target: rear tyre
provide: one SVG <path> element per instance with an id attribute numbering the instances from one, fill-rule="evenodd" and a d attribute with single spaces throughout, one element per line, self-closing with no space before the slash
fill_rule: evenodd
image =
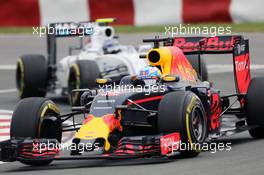
<path id="1" fill-rule="evenodd" d="M 246 110 L 248 117 L 247 116 L 247 121 L 248 125 L 254 126 L 258 126 L 259 127 L 255 128 L 249 130 L 249 134 L 254 138 L 264 138 L 264 107 L 263 109 L 264 103 L 264 95 L 263 91 L 264 83 L 264 77 L 256 77 L 251 80 L 248 90 L 247 95 L 246 101 L 247 100 L 246 106 Z"/>
<path id="2" fill-rule="evenodd" d="M 199 73 L 199 68 L 198 55 L 186 55 L 186 56 L 190 63 L 197 73 Z M 200 75 L 202 77 L 201 81 L 208 81 L 208 73 L 205 61 L 203 57 L 201 55 L 201 62 L 202 76 Z"/>
<path id="3" fill-rule="evenodd" d="M 55 105 L 52 101 L 45 98 L 37 97 L 30 97 L 32 98 L 27 98 L 20 101 L 16 107 L 12 116 L 11 124 L 10 129 L 10 134 L 11 138 L 21 137 L 24 138 L 30 137 L 31 138 L 47 138 L 56 139 L 61 142 L 62 133 L 62 129 L 61 122 L 58 121 L 56 117 L 60 114 L 59 108 Z M 53 160 L 40 160 L 36 161 L 28 160 L 21 160 L 21 163 L 34 166 L 49 165 Z"/>
<path id="4" fill-rule="evenodd" d="M 193 93 L 189 91 L 178 91 L 176 92 L 172 92 L 165 95 L 159 104 L 157 125 L 159 132 L 164 134 L 168 133 L 179 132 L 180 134 L 181 144 L 185 144 L 183 145 L 187 146 L 191 149 L 181 150 L 181 157 L 193 157 L 197 156 L 200 152 L 199 147 L 193 146 L 191 145 L 193 144 L 197 145 L 202 144 L 205 140 L 207 136 L 207 127 L 204 109 L 202 104 L 199 98 Z"/>
<path id="5" fill-rule="evenodd" d="M 48 67 L 47 62 L 44 56 L 40 55 L 23 55 L 22 57 L 17 60 L 16 71 L 16 84 L 18 92 L 18 94 L 20 98 L 33 97 L 44 97 L 46 94 L 47 83 L 48 71 Z"/>
<path id="6" fill-rule="evenodd" d="M 77 62 L 70 67 L 70 70 L 68 82 L 68 89 L 70 97 L 71 95 L 71 91 L 75 89 L 86 89 L 84 88 L 92 89 L 96 87 L 96 79 L 99 78 L 100 78 L 100 71 L 98 66 L 96 62 L 92 60 L 77 60 Z M 72 95 L 71 104 L 75 106 L 79 106 L 80 104 L 80 98 L 82 94 L 78 92 L 76 92 Z"/>

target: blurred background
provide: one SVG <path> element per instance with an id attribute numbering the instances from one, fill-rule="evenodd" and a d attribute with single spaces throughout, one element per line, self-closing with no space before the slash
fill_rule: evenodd
<path id="1" fill-rule="evenodd" d="M 69 22 L 90 21 L 99 18 L 114 18 L 118 19 L 113 24 L 119 37 L 119 42 L 123 44 L 131 44 L 137 46 L 142 43 L 142 38 L 152 38 L 156 35 L 164 35 L 167 27 L 176 27 L 180 25 L 188 27 L 192 26 L 205 27 L 222 27 L 231 29 L 232 34 L 240 34 L 249 39 L 250 43 L 251 76 L 264 76 L 263 46 L 264 36 L 264 0 L 258 0 L 0 0 L 0 118 L 10 122 L 12 112 L 19 100 L 16 88 L 15 78 L 16 72 L 16 61 L 22 54 L 41 54 L 47 57 L 47 45 L 46 38 L 33 35 L 33 27 L 45 26 L 50 23 L 57 22 Z M 192 175 L 199 173 L 204 175 L 215 174 L 221 175 L 226 174 L 263 174 L 263 140 L 252 140 L 246 132 L 232 137 L 232 152 L 218 152 L 214 154 L 207 152 L 194 159 L 186 159 L 164 164 L 139 165 L 147 162 L 126 163 L 122 161 L 116 163 L 112 162 L 104 163 L 81 161 L 76 164 L 69 162 L 56 163 L 52 166 L 41 168 L 24 167 L 21 163 L 0 165 L 0 173 L 16 174 L 20 173 L 33 174 L 73 174 L 77 171 L 81 174 L 106 174 L 110 175 L 125 174 L 188 174 Z M 235 87 L 233 76 L 232 56 L 222 55 L 209 55 L 205 58 L 209 75 L 209 80 L 213 82 L 213 85 L 221 90 L 224 95 L 234 92 Z M 79 44 L 78 38 L 61 38 L 57 44 L 57 55 L 59 59 L 69 55 L 68 48 Z M 71 109 L 66 99 L 53 98 L 63 112 Z M 10 127 L 3 124 L 0 127 L 0 140 L 9 136 Z M 7 119 L 3 117 L 3 112 L 7 113 Z"/>
<path id="2" fill-rule="evenodd" d="M 33 34 L 33 27 L 47 26 L 49 23 L 58 22 L 69 22 L 92 21 L 101 18 L 116 18 L 116 22 L 112 23 L 115 27 L 120 43 L 125 44 L 129 44 L 137 46 L 142 43 L 142 39 L 153 37 L 156 35 L 162 35 L 172 36 L 165 30 L 168 29 L 172 32 L 172 28 L 181 26 L 186 27 L 222 27 L 232 32 L 227 34 L 241 34 L 250 39 L 250 48 L 251 54 L 252 70 L 260 70 L 264 68 L 264 61 L 262 58 L 262 48 L 264 36 L 264 11 L 262 8 L 264 4 L 264 0 L 159 0 L 0 0 L 0 82 L 5 82 L 0 87 L 9 100 L 10 94 L 5 94 L 5 92 L 15 92 L 15 83 L 14 79 L 16 61 L 19 56 L 27 53 L 47 55 L 46 37 Z M 232 58 L 224 60 L 222 55 L 207 56 L 206 60 L 209 73 L 228 73 L 231 75 L 232 67 Z M 57 44 L 58 50 L 57 54 L 59 59 L 68 55 L 68 50 L 69 46 L 78 45 L 78 38 L 72 38 L 60 39 Z M 223 90 L 227 89 L 224 85 Z M 222 80 L 222 74 L 219 79 Z M 229 80 L 232 81 L 232 75 Z"/>
<path id="3" fill-rule="evenodd" d="M 6 108 L 6 101 L 10 101 L 10 105 L 14 103 L 18 100 L 16 92 L 15 78 L 15 69 L 16 61 L 22 54 L 41 54 L 47 57 L 47 45 L 45 36 L 40 37 L 33 34 L 33 27 L 47 26 L 49 23 L 58 22 L 69 22 L 92 21 L 101 18 L 116 18 L 115 22 L 110 24 L 115 26 L 116 33 L 119 37 L 120 44 L 130 44 L 136 46 L 142 43 L 142 39 L 153 37 L 156 35 L 166 35 L 166 28 L 172 33 L 172 28 L 181 26 L 186 27 L 221 27 L 231 30 L 231 34 L 241 34 L 250 39 L 250 46 L 251 66 L 253 74 L 264 69 L 263 51 L 262 47 L 264 38 L 264 11 L 262 8 L 264 4 L 264 0 L 157 0 L 0 0 L 0 82 L 5 82 L 0 84 L 0 95 L 4 96 L 4 102 L 0 102 L 0 108 Z M 225 74 L 225 82 L 233 81 L 232 70 L 232 56 L 210 55 L 205 58 L 209 74 L 209 78 L 215 82 L 215 86 L 219 87 L 224 92 L 230 92 L 234 91 L 234 84 L 227 86 L 222 82 L 223 74 Z M 75 46 L 79 43 L 78 37 L 74 38 L 65 38 L 58 40 L 57 49 L 58 60 L 68 55 L 68 47 Z M 168 32 L 166 36 L 170 36 Z"/>
<path id="4" fill-rule="evenodd" d="M 260 31 L 264 30 L 263 23 L 264 21 L 263 0 L 200 0 L 99 0 L 26 0 L 0 0 L 0 31 L 8 33 L 13 32 L 32 32 L 26 28 L 34 26 L 46 25 L 52 22 L 61 22 L 70 21 L 74 22 L 94 20 L 98 18 L 114 17 L 118 19 L 116 24 L 123 26 L 117 29 L 126 32 L 135 32 L 137 31 L 154 32 L 165 30 L 161 25 L 167 25 L 188 24 L 205 25 L 205 23 L 223 25 L 232 24 L 233 31 Z M 130 26 L 139 26 L 137 28 Z"/>

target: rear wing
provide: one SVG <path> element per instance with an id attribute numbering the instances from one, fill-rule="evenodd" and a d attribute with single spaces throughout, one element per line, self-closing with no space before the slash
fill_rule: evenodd
<path id="1" fill-rule="evenodd" d="M 86 22 L 82 22 L 78 23 L 72 22 L 68 22 L 52 23 L 47 26 L 47 32 L 48 30 L 47 37 L 47 45 L 48 65 L 54 67 L 55 67 L 56 63 L 57 53 L 57 38 L 70 37 L 80 37 L 80 46 L 77 48 L 73 48 L 76 49 L 81 49 L 83 46 L 83 42 L 82 37 L 92 35 L 94 31 L 94 22 L 88 22 L 90 21 Z"/>
<path id="2" fill-rule="evenodd" d="M 174 38 L 172 45 L 180 48 L 186 53 L 190 53 L 190 54 L 199 52 L 202 53 L 208 53 L 214 54 L 214 53 L 218 54 L 223 53 L 232 53 L 234 47 L 236 43 L 237 45 L 242 38 L 241 36 L 218 36 L 214 37 L 194 37 L 178 38 Z"/>
<path id="3" fill-rule="evenodd" d="M 103 18 L 101 19 L 97 19 L 94 21 L 86 21 L 75 23 L 77 22 L 66 22 L 52 23 L 47 26 L 47 57 L 49 68 L 50 68 L 49 77 L 50 80 L 56 80 L 56 73 L 57 51 L 57 38 L 70 37 L 79 37 L 80 39 L 80 45 L 77 47 L 70 47 L 69 52 L 70 55 L 73 49 L 74 50 L 79 50 L 83 48 L 83 36 L 89 36 L 93 34 L 96 26 L 108 26 L 108 24 L 113 22 L 116 20 L 113 18 Z"/>
<path id="4" fill-rule="evenodd" d="M 161 41 L 164 46 L 175 46 L 181 48 L 184 54 L 198 54 L 199 64 L 199 74 L 201 75 L 202 69 L 201 71 L 200 54 L 233 54 L 233 63 L 235 82 L 237 93 L 242 94 L 246 94 L 250 81 L 250 69 L 249 46 L 249 40 L 245 39 L 240 35 L 229 35 L 231 36 L 226 36 L 204 37 L 181 37 L 167 38 L 163 38 L 147 39 L 142 42 L 154 42 L 154 47 L 158 48 Z"/>
<path id="5" fill-rule="evenodd" d="M 52 23 L 47 26 L 47 45 L 48 65 L 54 67 L 55 67 L 56 63 L 57 51 L 57 38 L 68 37 L 80 37 L 80 47 L 84 46 L 83 45 L 82 36 L 88 36 L 93 34 L 94 30 L 94 22 L 88 22 L 90 21 L 86 22 L 82 22 L 78 23 L 72 22 L 68 22 Z"/>

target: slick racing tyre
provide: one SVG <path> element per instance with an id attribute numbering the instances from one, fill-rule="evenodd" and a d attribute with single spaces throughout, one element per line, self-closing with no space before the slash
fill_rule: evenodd
<path id="1" fill-rule="evenodd" d="M 68 82 L 68 89 L 70 97 L 71 95 L 71 91 L 75 89 L 92 89 L 96 87 L 96 79 L 99 78 L 100 78 L 100 73 L 99 68 L 96 62 L 92 60 L 77 60 L 77 62 L 70 67 L 69 77 Z M 79 106 L 80 104 L 80 99 L 81 93 L 77 92 L 76 92 L 72 94 L 72 97 L 71 102 L 73 106 Z"/>
<path id="2" fill-rule="evenodd" d="M 27 98 L 20 101 L 13 112 L 10 129 L 10 134 L 11 138 L 19 138 L 17 137 L 24 138 L 45 138 L 56 139 L 61 143 L 62 131 L 62 127 L 61 122 L 57 120 L 56 115 L 57 117 L 60 113 L 59 109 L 52 101 L 45 98 L 37 97 L 30 97 L 32 98 Z M 21 159 L 22 163 L 34 166 L 47 165 L 53 161 L 51 160 L 25 160 Z"/>
<path id="3" fill-rule="evenodd" d="M 22 57 L 17 60 L 16 71 L 16 85 L 18 92 L 18 94 L 20 98 L 33 97 L 44 97 L 46 94 L 48 70 L 47 62 L 44 56 L 40 55 L 23 55 Z"/>
<path id="4" fill-rule="evenodd" d="M 186 55 L 186 56 L 190 63 L 197 73 L 198 75 L 199 71 L 199 64 L 198 55 Z M 200 75 L 202 77 L 201 81 L 208 81 L 208 73 L 206 65 L 206 63 L 203 57 L 201 55 L 201 62 L 202 76 Z"/>
<path id="5" fill-rule="evenodd" d="M 253 78 L 250 83 L 247 94 L 246 102 L 247 122 L 249 126 L 256 126 L 258 127 L 249 130 L 250 135 L 254 138 L 264 138 L 264 95 L 263 91 L 264 83 L 264 77 L 255 77 L 257 78 Z"/>
<path id="6" fill-rule="evenodd" d="M 172 92 L 165 95 L 159 104 L 157 125 L 159 132 L 164 134 L 168 133 L 179 132 L 180 134 L 181 145 L 185 146 L 180 151 L 182 157 L 193 157 L 197 156 L 200 152 L 198 145 L 204 143 L 207 136 L 207 127 L 204 108 L 199 98 L 193 93 L 189 91 L 178 91 L 176 92 Z"/>

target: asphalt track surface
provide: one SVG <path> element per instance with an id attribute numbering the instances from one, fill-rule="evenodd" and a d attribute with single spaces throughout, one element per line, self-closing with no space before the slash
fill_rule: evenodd
<path id="1" fill-rule="evenodd" d="M 160 159 L 150 159 L 121 161 L 93 160 L 71 161 L 54 161 L 50 166 L 42 167 L 34 167 L 26 166 L 18 162 L 0 164 L 0 174 L 26 174 L 30 175 L 53 174 L 65 174 L 63 175 L 78 174 L 94 175 L 101 174 L 107 175 L 132 174 L 170 175 L 175 174 L 194 175 L 229 174 L 262 175 L 264 171 L 264 140 L 255 140 L 251 138 L 247 132 L 243 132 L 234 136 L 222 139 L 221 142 L 230 142 L 232 147 L 231 151 L 218 151 L 215 153 L 205 152 L 201 153 L 198 157 L 189 159 L 183 159 L 179 158 L 172 161 Z M 41 38 L 29 35 L 2 35 L 0 38 L 0 109 L 13 110 L 16 104 L 19 100 L 15 91 L 15 73 L 12 66 L 20 55 L 26 53 L 40 53 L 45 55 L 46 49 L 46 43 L 45 38 Z M 220 67 L 218 72 L 210 75 L 210 80 L 214 82 L 214 86 L 220 89 L 224 94 L 228 94 L 234 92 L 233 75 L 224 67 L 231 63 L 231 56 L 220 55 L 222 56 L 209 56 L 205 58 L 207 63 L 208 67 L 212 67 L 211 71 L 213 72 L 215 67 Z M 263 46 L 264 42 L 264 34 L 257 34 L 245 34 L 250 40 L 251 62 L 257 65 L 264 65 L 264 61 L 263 57 L 264 51 Z M 136 45 L 141 43 L 142 38 L 154 35 L 133 35 L 121 35 L 119 40 L 123 43 Z M 73 45 L 78 42 L 73 39 L 65 41 L 59 41 L 59 58 L 68 54 L 67 49 L 69 45 Z M 69 110 L 66 99 L 49 95 L 61 108 L 64 112 Z M 264 75 L 264 69 L 261 68 L 252 70 L 252 76 L 259 76 Z"/>

